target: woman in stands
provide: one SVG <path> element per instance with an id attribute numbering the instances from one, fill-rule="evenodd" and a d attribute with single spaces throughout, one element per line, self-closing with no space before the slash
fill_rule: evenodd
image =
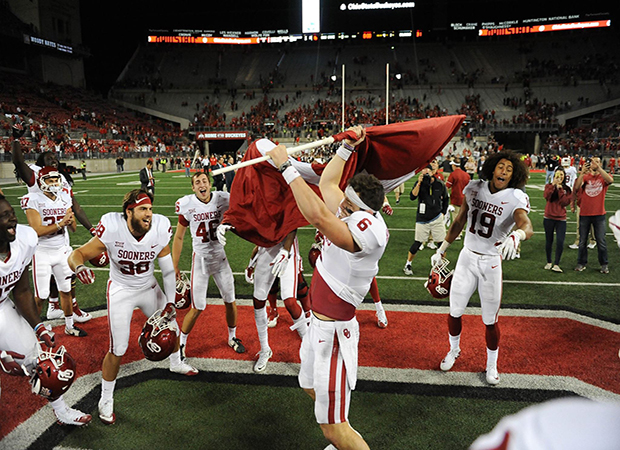
<path id="1" fill-rule="evenodd" d="M 567 183 L 566 175 L 563 168 L 559 167 L 555 172 L 551 183 L 545 184 L 544 197 L 547 202 L 545 207 L 544 218 L 544 226 L 546 238 L 546 253 L 547 263 L 543 268 L 547 270 L 550 269 L 555 272 L 563 272 L 559 265 L 563 250 L 566 231 L 566 206 L 570 204 L 572 196 L 571 190 Z M 552 265 L 552 251 L 554 236 L 557 232 L 557 238 L 555 256 L 554 261 Z"/>

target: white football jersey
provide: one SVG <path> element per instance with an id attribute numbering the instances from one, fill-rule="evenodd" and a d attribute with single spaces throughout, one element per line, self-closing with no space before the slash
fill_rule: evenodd
<path id="1" fill-rule="evenodd" d="M 186 195 L 178 200 L 175 205 L 175 211 L 178 216 L 183 217 L 180 220 L 182 224 L 189 227 L 191 232 L 193 251 L 202 256 L 215 256 L 224 253 L 224 249 L 217 239 L 216 232 L 218 226 L 221 222 L 224 213 L 228 210 L 230 194 L 222 191 L 216 191 L 211 193 L 211 199 L 208 203 L 204 203 L 197 198 L 195 194 Z"/>
<path id="2" fill-rule="evenodd" d="M 504 240 L 511 231 L 515 224 L 514 213 L 516 209 L 524 209 L 528 214 L 530 210 L 529 197 L 522 190 L 511 188 L 506 188 L 493 194 L 489 191 L 489 181 L 476 180 L 469 182 L 462 192 L 469 207 L 464 246 L 476 253 L 487 255 L 497 255 L 498 251 L 496 246 Z"/>
<path id="3" fill-rule="evenodd" d="M 110 267 L 110 280 L 132 289 L 150 288 L 154 280 L 154 262 L 158 255 L 169 243 L 172 231 L 169 219 L 159 214 L 153 214 L 150 230 L 139 240 L 134 237 L 129 230 L 126 220 L 121 213 L 107 213 L 101 217 L 100 221 L 96 228 L 96 235 L 105 245 L 111 262 Z"/>
<path id="4" fill-rule="evenodd" d="M 26 195 L 21 199 L 21 206 L 24 211 L 31 209 L 35 210 L 39 213 L 43 225 L 51 225 L 60 222 L 66 214 L 68 209 L 72 206 L 72 198 L 63 190 L 55 195 L 55 200 L 50 199 L 40 190 L 37 192 L 33 192 Z M 57 249 L 69 244 L 69 234 L 67 227 L 63 227 L 53 234 L 38 237 L 38 242 L 41 247 L 52 248 Z"/>
<path id="5" fill-rule="evenodd" d="M 40 166 L 33 164 L 29 166 L 34 173 L 34 183 L 32 186 L 28 186 L 28 192 L 30 193 L 37 192 L 42 193 L 37 181 L 39 172 L 42 168 Z M 66 178 L 63 174 L 59 172 L 62 189 L 63 192 L 70 195 L 72 197 L 73 195 L 72 188 Z"/>
<path id="6" fill-rule="evenodd" d="M 565 168 L 566 183 L 571 189 L 572 191 L 575 182 L 578 176 L 578 174 L 577 170 L 574 166 L 570 166 L 567 168 Z"/>
<path id="7" fill-rule="evenodd" d="M 11 291 L 31 262 L 37 246 L 37 233 L 30 227 L 18 224 L 16 228 L 16 239 L 10 243 L 10 257 L 7 262 L 0 260 L 0 303 L 7 299 Z"/>
<path id="8" fill-rule="evenodd" d="M 370 288 L 372 280 L 378 272 L 378 263 L 384 252 L 390 235 L 381 214 L 372 215 L 363 211 L 356 211 L 349 216 L 342 219 L 347 225 L 355 241 L 362 250 L 352 253 L 338 247 L 332 243 L 325 237 L 322 249 L 321 257 L 317 259 L 316 267 L 323 279 L 334 293 L 343 300 L 357 307 L 363 300 Z"/>

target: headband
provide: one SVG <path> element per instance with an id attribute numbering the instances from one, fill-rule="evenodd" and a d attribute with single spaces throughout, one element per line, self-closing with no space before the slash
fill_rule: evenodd
<path id="1" fill-rule="evenodd" d="M 144 205 L 147 204 L 152 204 L 150 197 L 146 194 L 144 193 L 140 193 L 142 194 L 139 194 L 134 203 L 128 205 L 126 209 L 132 209 L 138 206 Z"/>
<path id="2" fill-rule="evenodd" d="M 349 184 L 345 190 L 345 194 L 350 201 L 354 204 L 359 207 L 363 210 L 370 210 L 374 213 L 376 212 L 375 210 L 364 203 L 352 187 Z"/>

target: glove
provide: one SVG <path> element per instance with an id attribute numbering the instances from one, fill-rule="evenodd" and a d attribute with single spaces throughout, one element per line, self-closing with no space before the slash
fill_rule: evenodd
<path id="1" fill-rule="evenodd" d="M 176 310 L 174 306 L 174 303 L 167 303 L 162 311 L 161 316 L 161 317 L 165 317 L 169 320 L 174 320 L 176 316 Z"/>
<path id="2" fill-rule="evenodd" d="M 431 257 L 431 263 L 432 267 L 435 267 L 440 265 L 443 259 L 443 253 L 440 252 L 440 250 L 437 250 Z"/>
<path id="3" fill-rule="evenodd" d="M 23 124 L 18 118 L 13 125 L 12 128 L 12 135 L 14 139 L 18 139 L 22 137 L 25 133 L 26 129 Z"/>
<path id="4" fill-rule="evenodd" d="M 28 375 L 27 371 L 23 365 L 19 365 L 13 358 L 24 359 L 26 356 L 10 351 L 4 351 L 4 350 L 0 352 L 0 365 L 3 371 L 9 375 L 18 376 Z"/>
<path id="5" fill-rule="evenodd" d="M 246 266 L 245 275 L 246 282 L 250 283 L 248 284 L 253 284 L 254 280 L 254 275 L 255 269 L 257 262 L 258 256 L 258 252 L 249 262 L 247 268 Z"/>
<path id="6" fill-rule="evenodd" d="M 518 247 L 521 240 L 525 238 L 525 232 L 519 229 L 512 232 L 498 247 L 498 251 L 501 256 L 503 260 L 511 260 L 515 258 L 518 252 Z"/>
<path id="7" fill-rule="evenodd" d="M 228 224 L 221 224 L 217 227 L 216 232 L 217 238 L 219 242 L 222 246 L 226 246 L 226 235 L 225 237 L 226 232 L 235 228 Z"/>
<path id="8" fill-rule="evenodd" d="M 44 325 L 43 323 L 39 323 L 35 328 L 35 333 L 37 337 L 38 341 L 44 343 L 48 348 L 52 348 L 56 346 L 55 339 L 55 334 L 52 330 L 51 325 Z"/>
<path id="9" fill-rule="evenodd" d="M 75 273 L 80 282 L 84 284 L 92 284 L 95 280 L 95 275 L 93 271 L 89 268 L 83 265 L 79 265 L 76 269 Z"/>
<path id="10" fill-rule="evenodd" d="M 388 204 L 387 202 L 383 204 L 382 210 L 386 215 L 391 216 L 392 216 L 393 212 L 393 210 L 389 203 Z"/>
<path id="11" fill-rule="evenodd" d="M 270 264 L 272 267 L 272 274 L 280 278 L 284 273 L 288 264 L 289 258 L 289 252 L 283 248 L 282 248 Z"/>

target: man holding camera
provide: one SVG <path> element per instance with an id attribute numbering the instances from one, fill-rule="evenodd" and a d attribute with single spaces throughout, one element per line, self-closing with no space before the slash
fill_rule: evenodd
<path id="1" fill-rule="evenodd" d="M 588 245 L 588 230 L 593 226 L 595 239 L 597 243 L 598 257 L 601 266 L 600 273 L 609 274 L 607 246 L 605 237 L 606 225 L 605 196 L 609 186 L 613 181 L 613 177 L 602 168 L 600 157 L 594 157 L 584 164 L 574 185 L 575 196 L 580 196 L 581 200 L 579 218 L 579 229 L 580 235 L 577 265 L 574 270 L 580 272 L 586 269 Z"/>

